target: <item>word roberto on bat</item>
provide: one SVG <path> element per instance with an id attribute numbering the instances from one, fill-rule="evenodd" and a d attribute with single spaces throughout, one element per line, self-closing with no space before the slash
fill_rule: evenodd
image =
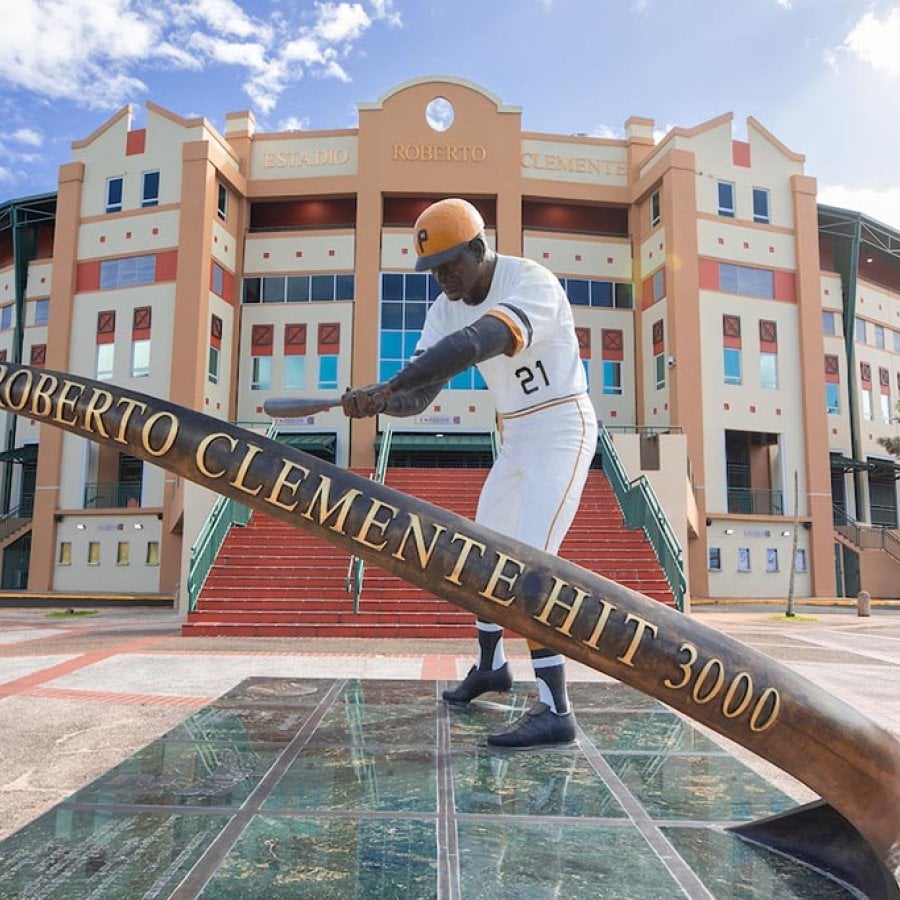
<path id="1" fill-rule="evenodd" d="M 445 510 L 228 423 L 160 399 L 74 375 L 5 363 L 0 364 L 0 408 L 122 450 L 316 535 L 458 605 L 637 688 L 715 730 L 795 776 L 822 797 L 821 802 L 737 829 L 755 842 L 772 846 L 838 875 L 870 896 L 900 897 L 892 871 L 900 862 L 900 741 L 853 708 L 769 657 L 609 579 L 492 531 Z"/>

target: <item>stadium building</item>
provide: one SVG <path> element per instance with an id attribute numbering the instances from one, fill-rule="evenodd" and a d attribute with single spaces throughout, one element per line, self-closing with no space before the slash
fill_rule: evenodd
<path id="1" fill-rule="evenodd" d="M 652 119 L 630 117 L 621 140 L 522 131 L 522 114 L 477 85 L 449 77 L 410 81 L 359 107 L 358 128 L 260 134 L 250 112 L 229 113 L 223 136 L 206 119 L 186 119 L 148 102 L 144 128 L 132 129 L 132 108 L 124 108 L 73 147 L 54 194 L 8 201 L 0 209 L 0 358 L 106 380 L 265 432 L 264 400 L 285 395 L 325 396 L 391 376 L 411 354 L 437 286 L 429 275 L 415 273 L 411 225 L 434 198 L 462 195 L 480 208 L 497 251 L 537 259 L 560 277 L 573 307 L 591 398 L 630 479 L 646 475 L 680 545 L 691 598 L 785 597 L 790 579 L 797 597 L 900 596 L 897 480 L 900 464 L 878 441 L 896 435 L 900 385 L 900 234 L 856 212 L 817 206 L 815 179 L 804 173 L 804 160 L 751 117 L 739 141 L 730 114 L 655 138 Z M 174 597 L 183 608 L 192 550 L 217 497 L 162 469 L 33 421 L 2 413 L 2 588 L 37 595 L 101 593 Z M 489 459 L 495 414 L 479 375 L 474 369 L 456 377 L 428 411 L 412 419 L 348 421 L 338 410 L 277 423 L 280 440 L 345 466 L 369 468 L 389 426 L 394 464 L 478 465 Z"/>

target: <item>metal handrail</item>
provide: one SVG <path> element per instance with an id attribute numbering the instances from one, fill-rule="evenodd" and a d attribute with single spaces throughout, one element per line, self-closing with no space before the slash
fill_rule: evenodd
<path id="1" fill-rule="evenodd" d="M 85 482 L 83 504 L 83 509 L 110 508 L 125 508 L 129 506 L 139 506 L 141 501 L 142 486 L 141 482 Z"/>
<path id="2" fill-rule="evenodd" d="M 20 504 L 7 512 L 0 515 L 0 541 L 4 540 L 30 522 L 33 517 L 34 495 L 22 495 Z"/>
<path id="3" fill-rule="evenodd" d="M 348 568 L 345 580 L 345 590 L 353 595 L 353 611 L 356 615 L 359 611 L 364 577 L 365 562 L 363 558 L 358 556 L 350 556 Z M 392 426 L 388 424 L 384 430 L 374 473 L 370 478 L 379 484 L 384 484 L 392 440 Z"/>
<path id="4" fill-rule="evenodd" d="M 864 524 L 855 520 L 841 507 L 833 506 L 833 529 L 860 549 L 870 549 L 883 550 L 900 563 L 900 538 L 890 526 Z"/>
<path id="5" fill-rule="evenodd" d="M 648 479 L 642 475 L 635 479 L 629 480 L 607 429 L 601 425 L 598 442 L 604 471 L 613 489 L 623 513 L 626 527 L 643 529 L 662 569 L 673 595 L 677 609 L 683 612 L 685 595 L 687 589 L 684 571 L 684 559 L 683 550 Z"/>
<path id="6" fill-rule="evenodd" d="M 218 497 L 191 548 L 187 579 L 188 611 L 194 611 L 203 586 L 232 525 L 246 526 L 250 520 L 252 512 L 250 508 L 222 495 Z M 273 422 L 268 428 L 265 436 L 272 439 L 277 432 Z"/>

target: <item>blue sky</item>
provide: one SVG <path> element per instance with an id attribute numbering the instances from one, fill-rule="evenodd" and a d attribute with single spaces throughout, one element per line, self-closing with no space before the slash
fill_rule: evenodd
<path id="1" fill-rule="evenodd" d="M 70 143 L 86 136 L 126 103 L 135 103 L 139 128 L 147 98 L 184 116 L 203 115 L 223 132 L 226 113 L 251 108 L 260 130 L 345 128 L 356 125 L 356 107 L 408 79 L 438 74 L 470 79 L 522 111 L 525 130 L 619 136 L 629 115 L 653 118 L 660 135 L 673 126 L 689 127 L 729 111 L 735 114 L 735 138 L 744 138 L 744 120 L 751 114 L 791 149 L 806 155 L 806 172 L 818 179 L 820 201 L 859 210 L 900 229 L 900 0 L 561 0 L 361 0 L 357 2 L 265 0 L 0 0 L 5 42 L 0 65 L 0 201 L 56 189 L 57 168 L 71 158 Z"/>

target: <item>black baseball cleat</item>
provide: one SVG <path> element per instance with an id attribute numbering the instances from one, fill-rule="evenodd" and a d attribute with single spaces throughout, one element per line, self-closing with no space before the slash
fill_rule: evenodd
<path id="1" fill-rule="evenodd" d="M 443 690 L 442 695 L 443 699 L 453 704 L 467 704 L 473 699 L 487 692 L 507 692 L 511 689 L 513 681 L 507 662 L 497 670 L 481 671 L 474 665 L 461 683 L 452 689 Z"/>
<path id="2" fill-rule="evenodd" d="M 506 731 L 488 736 L 487 744 L 493 747 L 524 749 L 569 744 L 575 740 L 575 715 L 570 711 L 564 714 L 555 714 L 547 704 L 539 701 L 528 710 Z"/>

